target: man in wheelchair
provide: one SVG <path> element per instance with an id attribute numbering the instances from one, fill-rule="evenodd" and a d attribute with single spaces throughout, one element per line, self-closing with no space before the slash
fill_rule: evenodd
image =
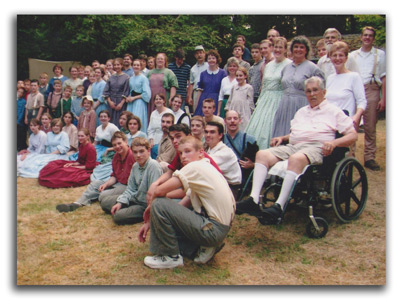
<path id="1" fill-rule="evenodd" d="M 352 119 L 346 115 L 340 108 L 328 102 L 325 98 L 326 91 L 323 80 L 315 76 L 305 80 L 305 92 L 309 103 L 310 104 L 298 110 L 291 122 L 291 129 L 289 135 L 273 138 L 271 140 L 271 148 L 257 152 L 254 170 L 252 187 L 250 195 L 247 199 L 237 202 L 236 209 L 237 214 L 247 213 L 251 215 L 257 215 L 261 213 L 273 219 L 277 219 L 281 217 L 296 178 L 308 164 L 321 164 L 324 156 L 329 156 L 336 147 L 348 147 L 356 141 L 358 136 L 354 128 Z M 265 180 L 267 178 L 269 169 L 278 162 L 288 159 L 288 165 L 279 196 L 277 200 L 273 206 L 266 208 L 259 201 L 260 194 Z M 336 132 L 342 133 L 342 137 L 336 139 Z M 285 142 L 289 143 L 284 146 L 280 145 Z"/>

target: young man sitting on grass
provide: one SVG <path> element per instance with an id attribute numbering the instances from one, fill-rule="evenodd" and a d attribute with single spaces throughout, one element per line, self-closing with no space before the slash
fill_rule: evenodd
<path id="1" fill-rule="evenodd" d="M 183 168 L 174 172 L 172 177 L 155 189 L 154 201 L 147 207 L 144 216 L 145 223 L 139 231 L 139 242 L 145 242 L 148 231 L 151 230 L 150 245 L 150 251 L 156 255 L 145 257 L 144 264 L 149 267 L 158 269 L 171 268 L 183 265 L 183 260 L 181 247 L 183 242 L 188 242 L 200 247 L 194 260 L 197 263 L 206 263 L 224 246 L 223 242 L 230 229 L 235 213 L 235 200 L 227 182 L 223 176 L 204 156 L 204 151 L 202 142 L 192 136 L 188 136 L 180 141 L 178 150 L 183 164 Z M 183 188 L 187 195 L 178 204 L 164 196 L 169 192 L 178 188 Z"/>
<path id="2" fill-rule="evenodd" d="M 126 135 L 120 131 L 116 131 L 112 137 L 111 142 L 115 152 L 112 162 L 112 172 L 110 178 L 105 182 L 101 180 L 96 180 L 90 183 L 86 190 L 78 200 L 71 204 L 60 204 L 55 208 L 60 212 L 70 212 L 84 206 L 90 205 L 94 201 L 98 199 L 101 204 L 109 204 L 109 202 L 115 202 L 118 196 L 122 194 L 125 191 L 131 169 L 135 161 L 132 151 L 129 147 Z"/>
<path id="3" fill-rule="evenodd" d="M 136 161 L 132 168 L 126 189 L 114 202 L 107 200 L 101 202 L 101 206 L 104 211 L 113 215 L 114 222 L 119 225 L 130 224 L 134 224 L 143 221 L 143 214 L 147 206 L 146 199 L 147 192 L 150 185 L 161 176 L 162 172 L 161 165 L 155 160 L 151 159 L 150 155 L 151 151 L 150 144 L 145 138 L 137 137 L 132 141 L 131 148 L 134 157 Z"/>

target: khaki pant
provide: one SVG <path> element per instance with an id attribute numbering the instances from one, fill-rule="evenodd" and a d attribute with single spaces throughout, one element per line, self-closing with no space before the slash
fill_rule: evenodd
<path id="1" fill-rule="evenodd" d="M 101 192 L 97 189 L 106 182 L 99 180 L 91 182 L 85 191 L 82 195 L 76 202 L 84 206 L 89 205 L 94 201 L 97 200 L 102 204 L 111 205 L 115 204 L 116 200 L 125 190 L 127 186 L 121 183 L 117 183 L 108 188 Z"/>
<path id="2" fill-rule="evenodd" d="M 376 84 L 364 84 L 367 102 L 367 106 L 364 115 L 364 132 L 365 136 L 364 151 L 364 162 L 375 159 L 376 149 L 376 127 L 378 114 L 377 107 L 378 103 L 380 99 L 380 87 Z"/>
<path id="3" fill-rule="evenodd" d="M 153 254 L 160 255 L 175 255 L 180 253 L 185 256 L 189 256 L 192 254 L 185 254 L 184 246 L 185 248 L 200 246 L 215 247 L 221 244 L 224 240 L 230 229 L 230 227 L 222 224 L 198 214 L 191 210 L 178 204 L 172 200 L 167 198 L 156 198 L 151 205 L 151 218 L 150 223 L 151 227 L 150 250 Z M 209 227 L 210 222 L 213 225 Z"/>

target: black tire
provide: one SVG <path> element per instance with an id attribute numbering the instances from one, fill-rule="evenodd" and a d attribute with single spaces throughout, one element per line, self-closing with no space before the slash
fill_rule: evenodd
<path id="1" fill-rule="evenodd" d="M 324 238 L 327 233 L 329 229 L 329 226 L 327 221 L 323 218 L 319 217 L 316 217 L 314 218 L 319 228 L 319 230 L 316 229 L 311 221 L 310 221 L 306 227 L 306 232 L 308 237 L 311 238 Z"/>
<path id="2" fill-rule="evenodd" d="M 332 176 L 331 185 L 331 192 L 333 208 L 337 216 L 342 222 L 347 223 L 358 218 L 363 211 L 366 205 L 368 190 L 368 185 L 367 176 L 363 167 L 356 158 L 350 158 L 346 158 L 338 163 Z"/>

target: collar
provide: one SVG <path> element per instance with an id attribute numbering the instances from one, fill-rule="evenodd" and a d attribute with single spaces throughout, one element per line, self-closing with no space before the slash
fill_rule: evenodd
<path id="1" fill-rule="evenodd" d="M 209 148 L 209 152 L 214 151 L 217 151 L 223 148 L 225 145 L 222 141 L 219 141 L 217 145 L 212 148 Z M 207 153 L 209 154 L 211 153 Z"/>
<path id="2" fill-rule="evenodd" d="M 151 158 L 150 156 L 145 163 L 143 167 L 142 167 L 138 164 L 139 171 L 145 171 Z"/>
<path id="3" fill-rule="evenodd" d="M 243 134 L 243 132 L 239 130 L 238 131 L 233 138 L 227 131 L 225 134 L 227 136 L 228 136 L 233 140 L 239 136 L 239 135 Z"/>
<path id="4" fill-rule="evenodd" d="M 207 69 L 207 73 L 213 75 L 219 74 L 218 73 L 220 69 L 218 68 L 217 70 L 213 71 L 210 70 L 208 66 Z"/>
<path id="5" fill-rule="evenodd" d="M 311 104 L 308 104 L 308 108 L 311 110 L 318 110 L 322 108 L 329 103 L 328 102 L 325 98 L 320 104 L 312 108 L 310 105 Z"/>

